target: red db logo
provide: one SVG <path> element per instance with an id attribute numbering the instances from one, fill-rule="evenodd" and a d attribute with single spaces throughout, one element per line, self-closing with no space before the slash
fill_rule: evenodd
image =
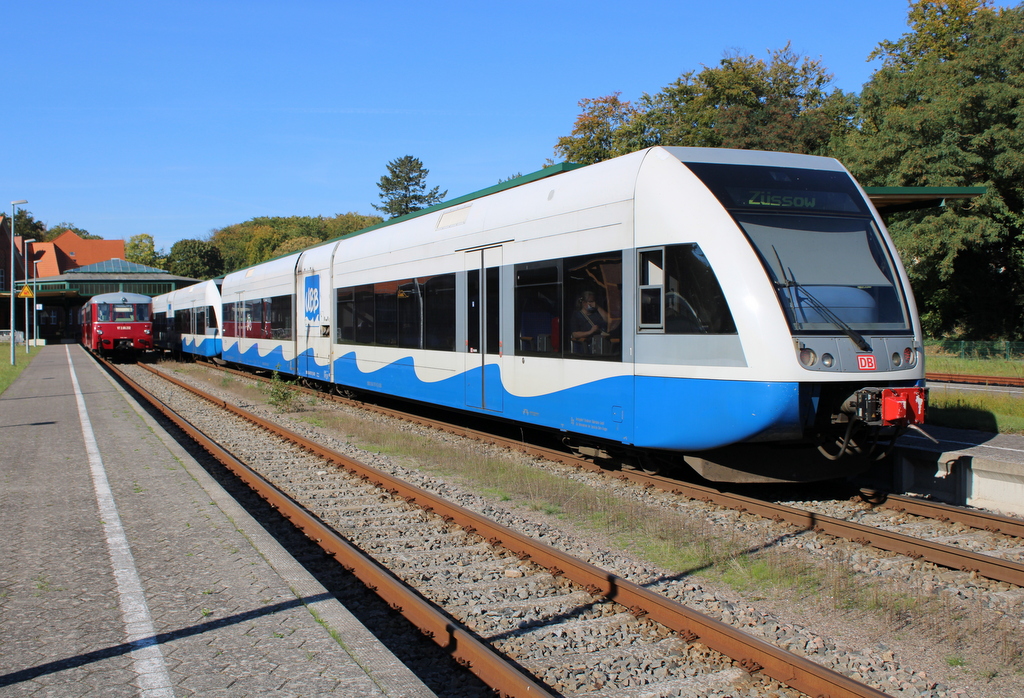
<path id="1" fill-rule="evenodd" d="M 875 357 L 872 355 L 859 355 L 857 356 L 859 370 L 869 370 L 873 371 L 876 370 L 876 366 Z"/>

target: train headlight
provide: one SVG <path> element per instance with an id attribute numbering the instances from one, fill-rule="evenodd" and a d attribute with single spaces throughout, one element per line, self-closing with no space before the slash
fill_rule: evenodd
<path id="1" fill-rule="evenodd" d="M 902 356 L 898 353 L 893 353 L 891 359 L 893 367 L 899 367 L 902 363 Z"/>
<path id="2" fill-rule="evenodd" d="M 916 354 L 911 347 L 906 347 L 903 352 L 904 362 L 909 366 L 914 366 L 916 363 Z"/>
<path id="3" fill-rule="evenodd" d="M 834 364 L 834 358 L 830 353 L 825 353 L 822 357 L 822 363 L 825 368 L 831 368 Z"/>
<path id="4" fill-rule="evenodd" d="M 800 362 L 805 366 L 810 367 L 814 365 L 817 361 L 817 356 L 815 352 L 808 348 L 802 348 L 799 353 Z"/>

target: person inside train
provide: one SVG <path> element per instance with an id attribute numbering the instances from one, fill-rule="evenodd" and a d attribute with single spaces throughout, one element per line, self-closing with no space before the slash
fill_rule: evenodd
<path id="1" fill-rule="evenodd" d="M 605 355 L 617 353 L 619 342 L 613 339 L 612 334 L 618 327 L 620 321 L 609 317 L 608 312 L 597 304 L 596 294 L 592 291 L 585 291 L 577 301 L 576 310 L 571 318 L 570 329 L 573 353 L 587 355 Z"/>

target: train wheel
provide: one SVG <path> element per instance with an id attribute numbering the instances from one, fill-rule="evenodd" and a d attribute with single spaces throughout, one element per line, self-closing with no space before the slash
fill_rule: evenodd
<path id="1" fill-rule="evenodd" d="M 885 502 L 887 498 L 887 493 L 883 491 L 870 488 L 861 488 L 859 491 L 859 495 L 862 500 L 873 505 L 879 505 Z"/>

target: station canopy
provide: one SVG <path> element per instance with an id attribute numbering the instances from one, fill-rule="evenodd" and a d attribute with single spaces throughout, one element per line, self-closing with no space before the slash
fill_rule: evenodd
<path id="1" fill-rule="evenodd" d="M 946 201 L 958 199 L 969 199 L 986 193 L 986 187 L 865 187 L 866 193 L 880 214 L 884 216 L 895 213 L 926 208 L 944 206 Z"/>

